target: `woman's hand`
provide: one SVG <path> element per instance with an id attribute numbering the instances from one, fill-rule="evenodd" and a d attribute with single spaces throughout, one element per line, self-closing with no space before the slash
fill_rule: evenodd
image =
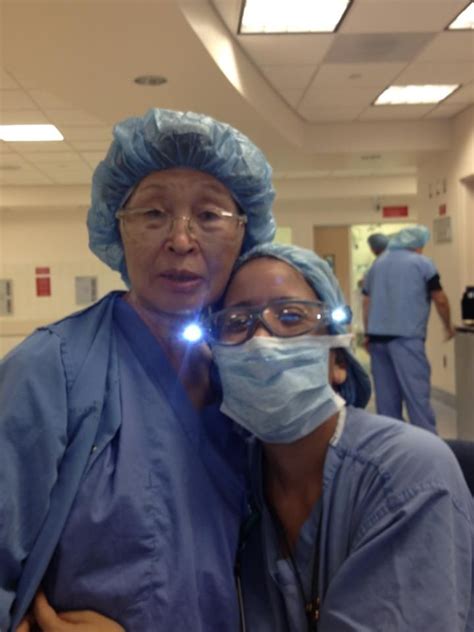
<path id="1" fill-rule="evenodd" d="M 125 632 L 125 629 L 114 621 L 104 616 L 92 611 L 86 610 L 57 613 L 50 605 L 45 596 L 41 591 L 35 598 L 32 609 L 32 614 L 37 626 L 44 632 Z M 15 632 L 30 632 L 32 628 L 31 620 L 27 617 L 21 623 Z"/>

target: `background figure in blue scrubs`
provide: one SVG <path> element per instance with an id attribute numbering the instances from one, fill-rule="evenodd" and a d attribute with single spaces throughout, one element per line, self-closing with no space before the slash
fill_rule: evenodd
<path id="1" fill-rule="evenodd" d="M 131 118 L 117 124 L 108 154 L 94 173 L 88 223 L 91 250 L 110 267 L 119 271 L 129 288 L 127 292 L 113 292 L 89 308 L 35 332 L 7 356 L 1 366 L 0 399 L 0 630 L 15 630 L 41 584 L 54 611 L 95 611 L 130 631 L 217 632 L 238 630 L 239 618 L 233 571 L 240 523 L 245 510 L 244 443 L 219 410 L 219 399 L 210 379 L 210 351 L 206 344 L 191 344 L 182 337 L 184 327 L 220 298 L 238 254 L 273 237 L 275 228 L 271 209 L 274 196 L 270 167 L 260 150 L 238 130 L 204 115 L 154 109 L 141 118 Z M 91 624 L 89 612 L 82 620 Z"/>
<path id="2" fill-rule="evenodd" d="M 441 439 L 414 426 L 368 413 L 355 406 L 364 406 L 370 394 L 367 376 L 347 347 L 348 339 L 342 326 L 344 301 L 337 282 L 328 265 L 313 252 L 292 246 L 264 243 L 242 256 L 226 292 L 223 309 L 212 316 L 213 355 L 222 381 L 224 412 L 254 436 L 249 442 L 254 511 L 242 529 L 240 571 L 246 628 L 250 632 L 421 632 L 469 632 L 474 629 L 473 572 L 474 503 L 454 455 Z"/>
<path id="3" fill-rule="evenodd" d="M 412 226 L 401 230 L 391 238 L 387 250 L 374 262 L 365 279 L 363 304 L 366 341 L 370 355 L 375 389 L 377 413 L 403 420 L 402 408 L 405 401 L 410 423 L 436 433 L 436 420 L 430 401 L 430 366 L 424 349 L 431 301 L 433 302 L 444 326 L 447 341 L 455 335 L 451 322 L 449 301 L 441 286 L 438 272 L 432 261 L 420 253 L 429 239 L 429 230 L 423 226 Z"/>

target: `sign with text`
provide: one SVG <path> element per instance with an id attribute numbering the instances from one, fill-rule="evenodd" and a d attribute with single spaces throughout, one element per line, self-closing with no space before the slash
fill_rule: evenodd
<path id="1" fill-rule="evenodd" d="M 383 206 L 382 213 L 384 218 L 391 218 L 408 217 L 409 212 L 408 206 Z"/>

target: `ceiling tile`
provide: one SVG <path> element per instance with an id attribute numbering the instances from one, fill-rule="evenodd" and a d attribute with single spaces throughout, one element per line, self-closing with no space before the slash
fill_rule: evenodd
<path id="1" fill-rule="evenodd" d="M 50 178 L 33 167 L 31 166 L 25 166 L 18 170 L 0 170 L 0 183 L 3 185 L 9 185 L 28 186 L 42 184 L 51 184 L 52 182 Z"/>
<path id="2" fill-rule="evenodd" d="M 404 3 L 403 10 L 399 1 L 388 1 L 372 0 L 368 2 L 355 1 L 350 8 L 340 28 L 340 33 L 385 33 L 432 32 L 443 29 L 452 21 L 465 5 L 465 0 L 461 0 L 446 2 L 431 1 L 428 7 L 426 2 L 413 0 Z"/>
<path id="3" fill-rule="evenodd" d="M 469 106 L 464 103 L 453 104 L 445 103 L 441 103 L 433 110 L 427 114 L 425 118 L 435 119 L 450 118 L 460 113 Z"/>
<path id="4" fill-rule="evenodd" d="M 46 108 L 45 112 L 49 119 L 57 126 L 98 126 L 103 125 L 103 122 L 96 117 L 80 110 L 62 109 L 52 109 Z"/>
<path id="5" fill-rule="evenodd" d="M 62 166 L 46 163 L 41 164 L 41 171 L 47 175 L 57 184 L 91 184 L 92 169 L 82 161 L 79 163 L 75 163 L 70 165 L 66 163 Z"/>
<path id="6" fill-rule="evenodd" d="M 31 152 L 63 152 L 65 149 L 65 145 L 64 141 L 46 141 L 42 142 L 10 142 L 9 145 L 16 151 L 21 154 Z"/>
<path id="7" fill-rule="evenodd" d="M 315 72 L 317 67 L 313 65 L 275 65 L 271 66 L 261 66 L 261 71 L 272 84 L 278 89 L 293 90 L 304 89 Z"/>
<path id="8" fill-rule="evenodd" d="M 337 34 L 336 38 L 323 61 L 329 63 L 377 63 L 408 62 L 433 38 L 433 33 L 388 33 L 386 34 Z"/>
<path id="9" fill-rule="evenodd" d="M 58 165 L 62 166 L 71 163 L 80 164 L 82 161 L 76 152 L 70 151 L 52 152 L 41 151 L 37 152 L 22 152 L 22 156 L 26 159 L 38 165 L 45 163 Z"/>
<path id="10" fill-rule="evenodd" d="M 433 109 L 433 104 L 426 105 L 422 105 L 372 106 L 366 109 L 359 117 L 360 120 L 416 120 L 421 118 Z"/>
<path id="11" fill-rule="evenodd" d="M 279 89 L 278 91 L 281 97 L 292 107 L 296 107 L 302 97 L 304 93 L 304 89 L 296 90 Z"/>
<path id="12" fill-rule="evenodd" d="M 460 103 L 470 104 L 474 103 L 474 82 L 469 83 L 469 84 L 462 86 L 443 102 L 449 104 Z"/>
<path id="13" fill-rule="evenodd" d="M 104 156 L 108 150 L 110 145 L 111 139 L 109 140 L 82 140 L 84 141 L 76 140 L 69 143 L 74 149 L 80 152 L 85 151 L 95 152 L 99 151 L 103 152 Z"/>
<path id="14" fill-rule="evenodd" d="M 474 80 L 474 62 L 460 62 L 450 63 L 436 62 L 414 63 L 409 66 L 396 78 L 396 85 L 423 84 L 448 84 L 467 83 Z"/>
<path id="15" fill-rule="evenodd" d="M 352 87 L 350 83 L 333 85 L 329 86 L 325 85 L 320 85 L 317 78 L 312 83 L 305 95 L 300 106 L 321 106 L 326 107 L 341 106 L 345 107 L 362 106 L 366 106 L 373 102 L 377 97 L 380 89 L 372 87 Z"/>
<path id="16" fill-rule="evenodd" d="M 36 105 L 24 91 L 20 90 L 0 90 L 0 110 L 25 109 L 37 109 Z"/>
<path id="17" fill-rule="evenodd" d="M 464 31 L 454 32 L 446 31 L 436 35 L 434 39 L 428 43 L 416 59 L 417 62 L 437 62 L 444 63 L 462 61 L 474 61 L 474 31 Z"/>
<path id="18" fill-rule="evenodd" d="M 322 122 L 329 122 L 352 121 L 356 120 L 362 109 L 361 107 L 316 107 L 306 104 L 298 107 L 298 113 L 306 120 L 313 123 Z"/>
<path id="19" fill-rule="evenodd" d="M 35 110 L 0 110 L 0 123 L 6 125 L 33 124 L 46 124 L 50 122 L 48 120 L 40 110 Z"/>
<path id="20" fill-rule="evenodd" d="M 316 77 L 319 86 L 335 84 L 346 84 L 355 87 L 359 87 L 374 86 L 383 88 L 389 84 L 405 67 L 405 63 L 350 63 L 346 64 L 330 63 L 323 63 L 319 68 Z"/>
<path id="21" fill-rule="evenodd" d="M 321 61 L 331 45 L 335 36 L 331 34 L 313 34 L 297 35 L 284 34 L 280 35 L 256 35 L 238 36 L 238 42 L 257 65 L 282 65 L 291 64 L 316 65 Z"/>
<path id="22" fill-rule="evenodd" d="M 97 141 L 112 141 L 112 126 L 75 126 L 63 125 L 59 128 L 67 141 L 86 141 L 90 140 Z"/>
<path id="23" fill-rule="evenodd" d="M 42 108 L 46 110 L 55 110 L 74 109 L 74 106 L 59 98 L 53 94 L 45 90 L 32 89 L 28 91 L 32 99 Z"/>
<path id="24" fill-rule="evenodd" d="M 19 85 L 9 73 L 5 69 L 0 68 L 0 90 L 13 90 L 21 88 Z"/>

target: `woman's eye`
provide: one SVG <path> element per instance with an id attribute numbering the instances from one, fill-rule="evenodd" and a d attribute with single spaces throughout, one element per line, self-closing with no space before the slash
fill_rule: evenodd
<path id="1" fill-rule="evenodd" d="M 223 323 L 223 329 L 227 332 L 236 332 L 241 331 L 247 329 L 248 326 L 251 319 L 249 315 L 245 314 L 241 314 L 237 315 L 233 315 L 226 319 L 225 323 Z"/>
<path id="2" fill-rule="evenodd" d="M 152 208 L 147 210 L 143 213 L 143 217 L 148 221 L 162 221 L 166 219 L 167 215 L 167 213 L 160 209 Z"/>
<path id="3" fill-rule="evenodd" d="M 283 324 L 289 326 L 299 324 L 307 319 L 307 315 L 304 311 L 293 308 L 287 308 L 281 310 L 278 315 L 278 320 Z"/>
<path id="4" fill-rule="evenodd" d="M 216 209 L 201 209 L 196 213 L 196 217 L 199 222 L 204 223 L 212 223 L 218 221 L 222 219 L 222 214 Z"/>

